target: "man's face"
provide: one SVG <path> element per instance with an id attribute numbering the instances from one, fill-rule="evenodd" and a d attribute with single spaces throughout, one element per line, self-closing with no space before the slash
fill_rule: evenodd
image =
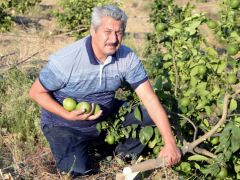
<path id="1" fill-rule="evenodd" d="M 121 44 L 123 35 L 123 30 L 121 21 L 114 20 L 113 18 L 105 16 L 107 17 L 101 17 L 101 22 L 97 29 L 95 30 L 92 28 L 91 27 L 92 44 L 94 52 L 98 59 L 99 58 L 105 58 L 110 55 L 113 55 L 119 48 Z"/>

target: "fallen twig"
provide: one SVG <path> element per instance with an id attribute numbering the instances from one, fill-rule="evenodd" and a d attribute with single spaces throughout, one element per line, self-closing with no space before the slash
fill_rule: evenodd
<path id="1" fill-rule="evenodd" d="M 8 65 L 2 65 L 1 64 L 0 69 L 5 67 L 9 67 L 10 65 L 10 67 L 17 66 L 27 61 L 33 57 L 40 53 L 40 51 L 39 51 L 37 52 L 36 52 L 24 59 L 20 61 L 19 61 L 16 63 Z M 43 51 L 42 49 L 41 51 Z"/>
<path id="2" fill-rule="evenodd" d="M 17 53 L 15 50 L 14 52 L 13 52 L 0 56 L 0 61 L 4 59 L 6 57 L 13 55 Z"/>

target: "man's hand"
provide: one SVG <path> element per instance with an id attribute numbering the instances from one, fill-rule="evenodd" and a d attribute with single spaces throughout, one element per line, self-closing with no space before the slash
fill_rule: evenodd
<path id="1" fill-rule="evenodd" d="M 163 157 L 165 159 L 166 163 L 167 166 L 169 167 L 179 162 L 181 158 L 181 154 L 179 149 L 176 145 L 175 143 L 171 144 L 167 144 L 163 147 L 158 156 L 159 157 Z"/>
<path id="2" fill-rule="evenodd" d="M 68 112 L 65 118 L 65 119 L 70 120 L 95 120 L 99 118 L 102 114 L 102 110 L 101 110 L 96 114 L 95 115 L 93 114 L 94 110 L 94 104 L 92 104 L 92 108 L 91 112 L 87 113 L 85 113 L 85 109 L 73 110 L 75 111 Z"/>

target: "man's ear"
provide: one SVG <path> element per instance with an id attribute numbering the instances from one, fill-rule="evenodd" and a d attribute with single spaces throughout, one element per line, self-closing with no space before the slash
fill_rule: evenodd
<path id="1" fill-rule="evenodd" d="M 90 27 L 90 33 L 92 37 L 95 33 L 95 30 L 93 26 Z"/>

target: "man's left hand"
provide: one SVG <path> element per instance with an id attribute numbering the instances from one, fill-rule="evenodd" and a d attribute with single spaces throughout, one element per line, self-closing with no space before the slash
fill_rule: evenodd
<path id="1" fill-rule="evenodd" d="M 174 144 L 166 144 L 161 150 L 158 156 L 159 157 L 157 158 L 162 157 L 165 159 L 166 163 L 167 166 L 169 167 L 180 162 L 181 158 L 181 154 L 180 149 L 176 146 L 175 142 Z"/>

